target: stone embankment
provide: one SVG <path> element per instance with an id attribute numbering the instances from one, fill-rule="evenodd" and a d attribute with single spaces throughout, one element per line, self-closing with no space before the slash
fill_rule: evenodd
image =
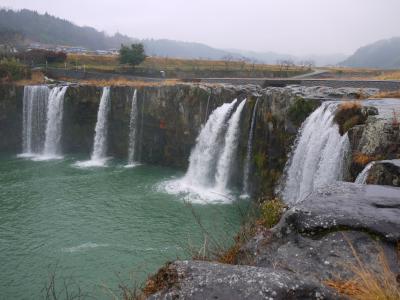
<path id="1" fill-rule="evenodd" d="M 400 273 L 396 244 L 400 241 L 400 196 L 398 188 L 348 183 L 337 183 L 314 192 L 302 202 L 289 209 L 283 216 L 279 224 L 270 230 L 261 230 L 247 243 L 242 247 L 239 257 L 239 265 L 228 265 L 202 261 L 178 261 L 169 265 L 169 271 L 175 273 L 174 281 L 169 283 L 169 287 L 150 297 L 150 299 L 346 299 L 323 284 L 329 280 L 349 280 L 353 278 L 352 266 L 366 267 L 376 273 L 383 272 L 379 255 L 383 252 L 388 264 L 394 274 Z"/>

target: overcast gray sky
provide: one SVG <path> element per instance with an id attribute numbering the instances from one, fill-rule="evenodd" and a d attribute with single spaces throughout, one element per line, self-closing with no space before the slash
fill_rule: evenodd
<path id="1" fill-rule="evenodd" d="M 320 54 L 337 53 L 350 54 L 360 46 L 382 39 L 400 35 L 400 0 L 233 0 L 64 0 L 0 0 L 0 6 L 19 9 L 26 8 L 49 13 L 70 20 L 79 25 L 88 25 L 111 34 L 117 31 L 137 38 L 165 38 L 186 41 L 201 42 L 219 48 L 233 48 L 258 51 L 273 51 L 298 55 L 316 53 Z"/>

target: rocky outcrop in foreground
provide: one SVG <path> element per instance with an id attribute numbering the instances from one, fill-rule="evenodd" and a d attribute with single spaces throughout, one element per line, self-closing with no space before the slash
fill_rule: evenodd
<path id="1" fill-rule="evenodd" d="M 357 266 L 360 262 L 366 264 L 370 269 L 380 273 L 381 265 L 378 256 L 383 252 L 390 267 L 396 275 L 400 272 L 395 244 L 400 241 L 400 193 L 397 188 L 369 185 L 361 185 L 349 183 L 338 183 L 318 190 L 286 212 L 277 226 L 270 230 L 262 230 L 240 249 L 239 266 L 227 265 L 201 261 L 179 261 L 169 265 L 169 269 L 174 271 L 177 275 L 169 287 L 150 297 L 150 299 L 326 299 L 338 299 L 343 298 L 324 284 L 326 280 L 347 280 L 353 277 L 352 266 Z"/>

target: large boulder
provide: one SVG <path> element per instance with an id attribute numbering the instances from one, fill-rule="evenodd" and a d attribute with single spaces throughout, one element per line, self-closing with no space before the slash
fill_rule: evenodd
<path id="1" fill-rule="evenodd" d="M 366 184 L 385 185 L 400 187 L 400 158 L 395 160 L 387 160 L 374 162 L 368 171 L 368 175 L 367 173 L 365 182 Z"/>
<path id="2" fill-rule="evenodd" d="M 388 187 L 373 185 L 360 185 L 351 183 L 337 182 L 339 183 L 324 187 L 313 192 L 304 200 L 291 209 L 285 214 L 277 228 L 282 231 L 294 229 L 298 232 L 310 235 L 316 235 L 331 230 L 349 229 L 366 231 L 378 235 L 391 242 L 396 242 L 400 240 L 400 189 L 392 187 Z"/>
<path id="3" fill-rule="evenodd" d="M 313 278 L 308 278 L 299 274 L 283 270 L 276 270 L 272 268 L 261 268 L 250 266 L 238 266 L 200 261 L 178 261 L 168 266 L 177 272 L 177 280 L 170 289 L 160 291 L 148 298 L 150 299 L 183 299 L 204 300 L 209 299 L 232 300 L 250 299 L 254 300 L 263 299 L 341 299 L 336 294 Z"/>

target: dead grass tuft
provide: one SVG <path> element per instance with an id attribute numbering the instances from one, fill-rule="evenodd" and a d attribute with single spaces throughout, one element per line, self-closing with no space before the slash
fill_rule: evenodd
<path id="1" fill-rule="evenodd" d="M 357 152 L 353 154 L 353 162 L 361 166 L 364 166 L 373 161 L 378 160 L 378 158 L 374 156 L 369 155 L 359 152 Z"/>
<path id="2" fill-rule="evenodd" d="M 356 258 L 358 264 L 352 264 L 348 266 L 354 274 L 353 278 L 349 280 L 331 280 L 325 281 L 326 285 L 334 289 L 341 294 L 348 296 L 352 299 L 359 300 L 400 300 L 400 288 L 399 275 L 394 274 L 391 270 L 382 249 L 378 256 L 380 267 L 380 272 L 373 270 L 362 262 L 355 251 L 354 247 L 350 244 L 353 254 Z"/>
<path id="3" fill-rule="evenodd" d="M 44 74 L 40 71 L 33 71 L 30 79 L 26 79 L 17 81 L 15 83 L 20 86 L 40 84 L 44 84 L 45 82 Z"/>
<path id="4" fill-rule="evenodd" d="M 398 91 L 382 91 L 372 96 L 371 98 L 400 98 L 400 90 L 396 90 Z"/>
<path id="5" fill-rule="evenodd" d="M 349 130 L 356 125 L 364 124 L 366 120 L 366 116 L 362 114 L 362 104 L 358 101 L 345 101 L 340 104 L 335 114 L 334 120 L 339 126 L 339 131 L 341 135 L 345 134 Z"/>
<path id="6" fill-rule="evenodd" d="M 144 298 L 146 298 L 153 294 L 154 294 L 160 291 L 170 289 L 178 283 L 179 278 L 176 268 L 172 267 L 171 263 L 167 263 L 166 265 L 159 270 L 156 274 L 148 278 L 145 285 L 143 289 L 143 294 Z M 124 298 L 124 300 L 129 300 L 132 298 Z"/>

